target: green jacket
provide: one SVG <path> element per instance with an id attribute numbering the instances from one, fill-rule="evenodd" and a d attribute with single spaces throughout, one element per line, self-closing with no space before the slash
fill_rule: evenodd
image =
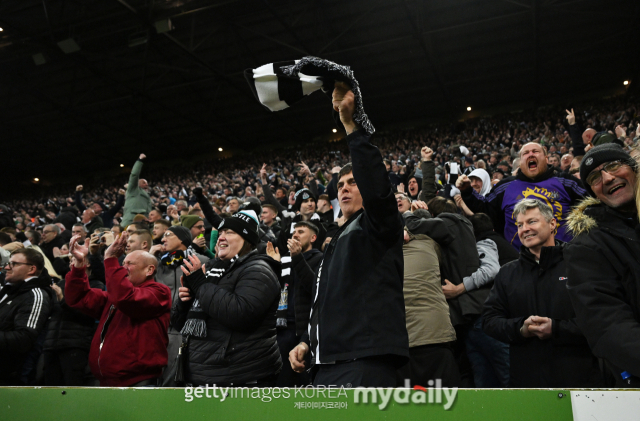
<path id="1" fill-rule="evenodd" d="M 140 188 L 138 183 L 143 164 L 142 160 L 137 160 L 132 169 L 125 197 L 125 203 L 123 209 L 123 218 L 121 224 L 121 226 L 125 227 L 132 223 L 136 214 L 142 214 L 148 216 L 152 208 L 152 201 L 148 193 L 144 190 Z"/>

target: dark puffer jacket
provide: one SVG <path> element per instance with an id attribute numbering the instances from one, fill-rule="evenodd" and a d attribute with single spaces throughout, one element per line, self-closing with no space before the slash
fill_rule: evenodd
<path id="1" fill-rule="evenodd" d="M 280 296 L 280 284 L 276 275 L 280 270 L 280 263 L 267 256 L 258 254 L 255 250 L 235 261 L 221 278 L 208 277 L 209 282 L 199 288 L 196 297 L 200 302 L 202 309 L 208 316 L 206 320 L 207 334 L 206 338 L 190 337 L 185 367 L 185 381 L 194 385 L 244 383 L 259 380 L 279 372 L 283 366 L 276 340 L 276 313 Z M 174 305 L 171 319 L 172 325 L 180 331 L 186 322 L 192 301 L 184 302 L 178 300 Z M 207 272 L 217 260 L 212 260 L 206 264 Z"/>
<path id="2" fill-rule="evenodd" d="M 53 311 L 49 320 L 48 330 L 45 339 L 43 347 L 44 350 L 57 350 L 73 348 L 77 348 L 89 350 L 97 325 L 96 320 L 68 306 L 64 299 L 60 302 L 56 299 L 53 300 Z M 91 288 L 105 289 L 104 281 L 96 278 L 93 274 L 89 278 Z M 65 281 L 64 279 L 56 284 L 62 289 L 64 296 Z"/>

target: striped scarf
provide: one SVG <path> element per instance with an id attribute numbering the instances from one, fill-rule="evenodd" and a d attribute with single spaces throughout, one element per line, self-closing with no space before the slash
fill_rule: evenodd
<path id="1" fill-rule="evenodd" d="M 193 336 L 201 338 L 205 338 L 207 334 L 207 328 L 206 324 L 207 314 L 205 314 L 198 299 L 194 299 L 192 305 L 188 313 L 187 320 L 180 333 L 185 336 Z M 207 282 L 213 283 L 217 285 L 220 280 L 228 269 L 238 258 L 237 254 L 235 257 L 230 260 L 226 260 L 216 259 L 211 267 L 206 270 L 205 275 L 207 279 Z"/>
<path id="2" fill-rule="evenodd" d="M 257 100 L 271 111 L 279 111 L 287 108 L 304 97 L 318 90 L 322 90 L 326 94 L 331 95 L 336 81 L 346 82 L 354 93 L 355 111 L 352 119 L 370 136 L 376 131 L 364 111 L 361 92 L 357 81 L 350 67 L 337 64 L 331 61 L 315 57 L 308 56 L 300 60 L 272 63 L 267 64 L 255 69 L 246 69 L 244 74 Z"/>

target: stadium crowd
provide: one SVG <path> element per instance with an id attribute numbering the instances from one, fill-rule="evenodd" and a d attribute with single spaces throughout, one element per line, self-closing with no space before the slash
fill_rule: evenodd
<path id="1" fill-rule="evenodd" d="M 563 110 L 550 107 L 531 113 L 520 112 L 402 131 L 381 131 L 371 139 L 353 120 L 353 93 L 337 83 L 332 104 L 347 132 L 346 139 L 332 143 L 313 143 L 183 168 L 145 170 L 146 154 L 140 154 L 126 184 L 84 186 L 38 199 L 20 198 L 0 206 L 0 253 L 2 260 L 0 299 L 0 385 L 105 386 L 179 386 L 184 384 L 252 387 L 313 385 L 387 386 L 424 385 L 438 378 L 443 386 L 476 387 L 637 387 L 640 380 L 640 232 L 636 199 L 636 144 L 640 135 L 640 108 L 634 98 L 616 97 Z"/>

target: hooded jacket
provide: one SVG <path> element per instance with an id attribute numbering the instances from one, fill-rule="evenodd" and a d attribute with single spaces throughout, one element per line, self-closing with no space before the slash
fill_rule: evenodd
<path id="1" fill-rule="evenodd" d="M 582 186 L 581 181 L 572 176 L 555 175 L 553 168 L 549 168 L 546 172 L 533 179 L 526 177 L 519 169 L 516 176 L 509 177 L 500 181 L 486 197 L 477 194 L 473 189 L 469 188 L 461 192 L 462 199 L 473 213 L 486 213 L 492 220 L 494 228 L 497 232 L 503 232 L 505 238 L 518 250 L 521 245 L 517 232 L 517 227 L 512 215 L 516 204 L 523 198 L 539 199 L 550 206 L 558 223 L 558 230 L 555 238 L 563 242 L 571 241 L 572 235 L 567 231 L 566 221 L 572 206 L 576 204 L 586 196 L 587 192 Z"/>
<path id="2" fill-rule="evenodd" d="M 569 275 L 568 290 L 575 311 L 578 325 L 583 331 L 595 355 L 605 360 L 616 381 L 616 387 L 640 387 L 640 228 L 636 216 L 621 213 L 593 198 L 588 198 L 575 208 L 569 218 L 568 224 L 575 238 L 567 247 L 566 254 Z M 632 377 L 627 381 L 623 381 L 622 372 L 628 372 Z"/>
<path id="3" fill-rule="evenodd" d="M 567 274 L 563 252 L 564 244 L 557 241 L 555 246 L 542 248 L 539 264 L 528 248 L 522 247 L 520 259 L 503 266 L 494 281 L 494 285 L 485 304 L 483 327 L 484 332 L 495 339 L 510 344 L 510 374 L 509 387 L 522 388 L 603 387 L 597 359 L 593 355 L 582 332 L 577 326 L 573 309 L 566 290 Z M 525 338 L 520 334 L 520 329 L 527 318 L 532 315 L 552 318 L 552 337 L 543 341 L 537 337 Z"/>
<path id="4" fill-rule="evenodd" d="M 65 278 L 66 294 L 65 298 L 68 305 L 100 321 L 92 341 L 89 356 L 89 364 L 92 372 L 99 381 L 101 386 L 129 386 L 141 381 L 160 377 L 163 369 L 167 364 L 167 331 L 169 323 L 171 304 L 171 295 L 168 287 L 151 279 L 133 287 L 127 276 L 127 272 L 115 257 L 105 259 L 104 264 L 107 291 L 91 288 L 84 268 L 73 267 Z"/>
<path id="5" fill-rule="evenodd" d="M 51 287 L 51 279 L 45 269 L 40 276 L 27 282 L 21 282 L 17 284 L 6 284 L 0 291 L 0 382 L 18 386 L 17 380 L 25 360 L 35 343 L 39 335 L 45 327 L 51 311 L 52 303 L 55 298 Z"/>
<path id="6" fill-rule="evenodd" d="M 202 309 L 206 315 L 206 338 L 190 336 L 187 348 L 188 356 L 185 372 L 185 380 L 193 385 L 243 383 L 259 380 L 277 373 L 281 370 L 282 363 L 276 339 L 276 312 L 280 297 L 280 285 L 277 275 L 280 264 L 268 256 L 258 254 L 256 250 L 239 258 L 227 268 L 222 278 L 208 277 L 209 282 L 200 287 L 195 298 L 199 300 Z M 180 331 L 186 322 L 193 299 L 185 302 L 178 300 L 174 305 L 171 320 L 174 327 Z M 216 260 L 211 260 L 206 266 L 206 274 L 214 264 Z"/>

